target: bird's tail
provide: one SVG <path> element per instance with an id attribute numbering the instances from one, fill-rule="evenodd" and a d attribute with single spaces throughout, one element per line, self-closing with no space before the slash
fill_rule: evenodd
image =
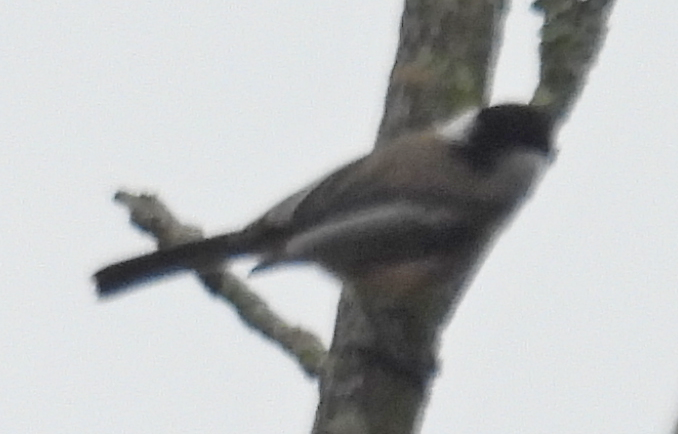
<path id="1" fill-rule="evenodd" d="M 197 267 L 218 259 L 247 253 L 251 251 L 251 243 L 247 242 L 241 231 L 196 241 L 118 262 L 101 269 L 94 274 L 97 290 L 97 294 L 101 297 L 111 296 L 145 282 L 168 276 Z"/>

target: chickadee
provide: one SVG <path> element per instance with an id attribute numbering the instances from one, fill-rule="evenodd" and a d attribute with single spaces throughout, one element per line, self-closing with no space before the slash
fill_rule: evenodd
<path id="1" fill-rule="evenodd" d="M 282 264 L 307 261 L 319 264 L 356 290 L 360 298 L 390 304 L 418 301 L 425 305 L 427 296 L 422 287 L 440 288 L 450 284 L 464 285 L 477 260 L 502 226 L 529 194 L 542 171 L 552 159 L 553 121 L 545 111 L 529 105 L 506 104 L 471 110 L 449 122 L 399 137 L 284 200 L 242 230 L 162 250 L 110 265 L 98 271 L 94 276 L 99 296 L 110 296 L 139 284 L 222 259 L 245 255 L 257 255 L 260 260 L 257 270 Z"/>

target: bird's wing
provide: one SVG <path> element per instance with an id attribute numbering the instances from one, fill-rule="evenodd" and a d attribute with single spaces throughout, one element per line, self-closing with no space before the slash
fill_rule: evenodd
<path id="1" fill-rule="evenodd" d="M 493 215 L 487 204 L 464 197 L 464 192 L 454 188 L 455 167 L 446 160 L 446 149 L 441 148 L 441 157 L 419 164 L 406 153 L 381 151 L 387 155 L 371 154 L 340 169 L 329 176 L 283 201 L 252 226 L 270 230 L 275 227 L 286 232 L 286 236 L 278 239 L 278 243 L 260 251 L 262 261 L 257 270 L 280 263 L 303 260 L 315 261 L 333 269 L 352 263 L 368 263 L 376 261 L 396 260 L 398 255 L 424 255 L 434 252 L 441 252 L 475 232 L 486 227 L 486 217 Z"/>
<path id="2" fill-rule="evenodd" d="M 334 207 L 336 200 L 332 201 L 329 192 L 340 190 L 352 183 L 350 174 L 361 164 L 364 157 L 340 168 L 329 175 L 314 182 L 308 186 L 286 198 L 266 212 L 262 218 L 254 222 L 254 225 L 262 223 L 273 228 L 285 228 L 291 225 L 311 224 L 324 216 Z M 309 207 L 318 212 L 316 218 L 309 218 L 308 213 Z"/>

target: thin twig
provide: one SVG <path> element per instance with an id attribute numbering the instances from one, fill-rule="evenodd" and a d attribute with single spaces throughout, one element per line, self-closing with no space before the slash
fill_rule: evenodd
<path id="1" fill-rule="evenodd" d="M 532 7 L 544 14 L 544 21 L 541 31 L 540 56 L 540 80 L 531 103 L 547 107 L 562 124 L 567 117 L 582 90 L 591 71 L 594 66 L 607 32 L 607 22 L 615 2 L 614 0 L 536 0 Z"/>
<path id="2" fill-rule="evenodd" d="M 320 340 L 314 334 L 299 327 L 290 325 L 269 307 L 267 303 L 238 278 L 227 270 L 223 263 L 205 264 L 195 271 L 210 293 L 232 306 L 246 325 L 259 332 L 297 360 L 303 370 L 311 377 L 316 377 L 322 372 L 327 352 Z M 160 200 L 157 196 L 148 194 L 135 194 L 119 190 L 114 199 L 128 208 L 132 224 L 155 239 L 160 249 L 168 248 L 180 244 L 205 238 L 199 228 L 181 223 Z"/>

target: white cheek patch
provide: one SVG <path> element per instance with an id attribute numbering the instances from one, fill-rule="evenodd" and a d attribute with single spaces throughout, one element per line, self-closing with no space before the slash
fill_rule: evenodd
<path id="1" fill-rule="evenodd" d="M 498 164 L 496 168 L 496 191 L 508 200 L 514 201 L 518 202 L 530 195 L 534 187 L 539 181 L 550 164 L 550 158 L 540 153 L 532 152 L 526 152 L 520 150 L 505 156 Z"/>
<path id="2" fill-rule="evenodd" d="M 460 115 L 455 117 L 452 119 L 439 125 L 435 131 L 437 136 L 444 140 L 457 141 L 463 141 L 468 136 L 480 110 L 480 108 L 473 108 L 465 111 Z"/>

